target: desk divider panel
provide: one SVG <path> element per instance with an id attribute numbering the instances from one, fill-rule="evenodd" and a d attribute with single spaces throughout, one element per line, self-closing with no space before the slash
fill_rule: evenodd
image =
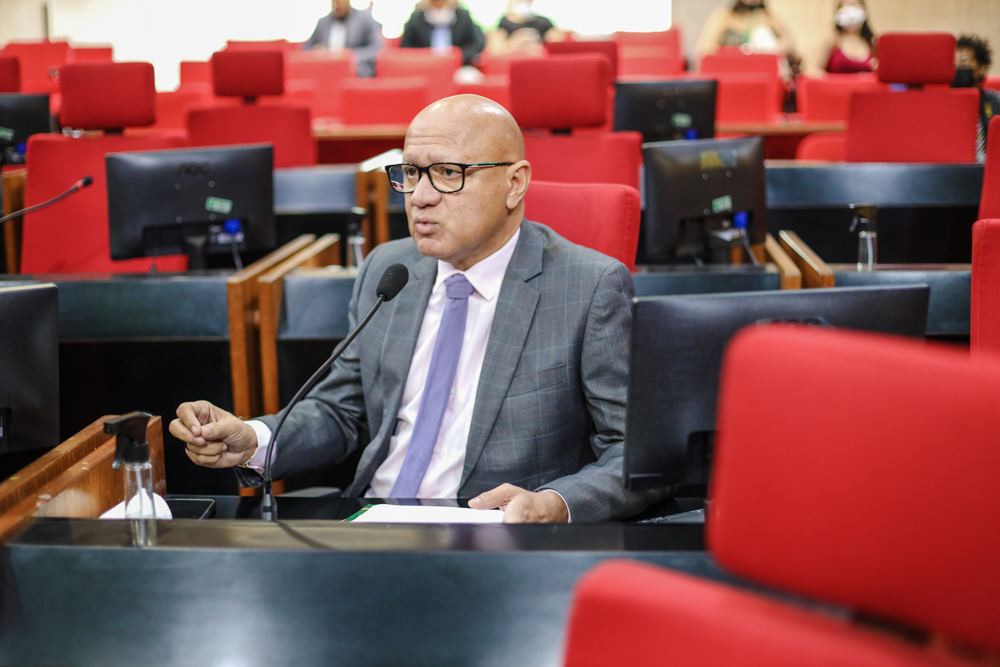
<path id="1" fill-rule="evenodd" d="M 830 268 L 808 245 L 803 242 L 795 232 L 789 231 L 780 231 L 779 236 L 781 247 L 802 272 L 802 286 L 808 288 L 825 288 L 834 286 L 834 274 Z"/>

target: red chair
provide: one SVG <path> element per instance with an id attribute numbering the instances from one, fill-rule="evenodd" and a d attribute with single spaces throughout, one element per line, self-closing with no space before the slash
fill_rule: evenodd
<path id="1" fill-rule="evenodd" d="M 21 93 L 58 93 L 59 87 L 56 76 L 59 69 L 70 60 L 70 45 L 66 42 L 38 41 L 40 42 L 10 42 L 3 48 L 2 55 L 17 57 L 20 63 Z"/>
<path id="2" fill-rule="evenodd" d="M 260 95 L 282 95 L 285 91 L 283 52 L 276 50 L 245 50 L 233 49 L 213 54 L 212 67 L 215 94 L 219 96 L 243 98 L 244 104 L 231 107 L 197 107 L 188 112 L 187 129 L 191 146 L 207 146 L 258 143 L 271 143 L 274 148 L 274 167 L 281 168 L 315 165 L 317 161 L 317 145 L 312 135 L 310 111 L 307 106 L 291 105 L 261 105 L 254 103 Z"/>
<path id="3" fill-rule="evenodd" d="M 18 57 L 10 56 L 0 56 L 0 93 L 15 93 L 20 92 L 20 69 Z"/>
<path id="4" fill-rule="evenodd" d="M 379 51 L 376 60 L 377 77 L 391 78 L 426 77 L 428 81 L 429 103 L 453 95 L 455 88 L 453 78 L 455 73 L 462 65 L 463 58 L 461 50 L 453 46 L 451 51 L 443 55 L 432 49 L 393 49 Z"/>
<path id="5" fill-rule="evenodd" d="M 986 158 L 984 166 L 983 186 L 978 216 L 979 220 L 1000 218 L 1000 116 L 993 118 L 990 123 L 987 139 L 987 145 Z"/>
<path id="6" fill-rule="evenodd" d="M 639 167 L 641 163 L 641 134 L 634 132 L 612 132 L 574 133 L 577 129 L 597 127 L 607 124 L 611 78 L 610 64 L 605 56 L 598 54 L 579 54 L 513 62 L 511 67 L 510 84 L 511 112 L 521 127 L 530 129 L 524 136 L 527 159 L 532 163 L 534 178 L 545 181 L 580 183 L 619 183 L 639 189 Z"/>
<path id="7" fill-rule="evenodd" d="M 627 266 L 630 271 L 634 269 L 638 242 L 641 208 L 639 192 L 629 185 L 607 184 L 554 183 L 532 180 L 525 199 L 525 217 L 547 225 L 569 241 L 590 248 L 619 260 Z"/>
<path id="8" fill-rule="evenodd" d="M 939 87 L 920 90 L 857 92 L 850 97 L 847 134 L 846 159 L 850 162 L 975 162 L 977 129 L 979 117 L 979 92 L 975 89 L 954 89 L 943 87 L 954 79 L 955 37 L 948 33 L 890 33 L 880 36 L 878 77 L 882 83 L 921 86 L 938 84 Z"/>
<path id="9" fill-rule="evenodd" d="M 291 51 L 286 58 L 286 82 L 291 86 L 297 81 L 311 81 L 315 86 L 315 94 L 312 106 L 313 118 L 337 117 L 341 114 L 342 104 L 341 86 L 344 81 L 352 79 L 356 72 L 356 57 L 352 51 L 346 49 L 338 53 L 323 50 L 301 51 Z"/>
<path id="10" fill-rule="evenodd" d="M 156 92 L 156 123 L 149 127 L 159 130 L 163 129 L 186 130 L 188 110 L 211 103 L 211 95 L 197 90 L 177 90 L 179 91 Z"/>
<path id="11" fill-rule="evenodd" d="M 860 74 L 826 74 L 821 78 L 799 77 L 797 81 L 797 103 L 799 112 L 805 121 L 847 121 L 849 101 L 853 93 L 862 91 L 885 90 L 885 85 L 878 82 L 876 75 L 869 73 Z"/>
<path id="12" fill-rule="evenodd" d="M 618 73 L 623 76 L 673 76 L 683 73 L 686 68 L 681 30 L 677 27 L 666 31 L 642 33 L 628 32 L 615 32 L 615 39 L 620 46 L 621 56 L 621 65 Z"/>
<path id="13" fill-rule="evenodd" d="M 716 122 L 728 122 L 771 123 L 781 114 L 784 94 L 784 85 L 779 77 L 757 72 L 717 72 L 708 76 L 717 81 Z"/>
<path id="14" fill-rule="evenodd" d="M 796 148 L 795 159 L 800 160 L 805 160 L 835 162 L 843 162 L 845 158 L 845 149 L 846 141 L 844 133 L 836 132 L 819 132 L 805 136 Z"/>
<path id="15" fill-rule="evenodd" d="M 481 55 L 481 62 L 479 66 L 482 72 L 486 75 L 496 75 L 509 76 L 512 63 L 527 61 L 532 61 L 545 58 L 545 55 L 526 55 L 519 53 L 497 56 L 491 55 L 485 50 Z"/>
<path id="16" fill-rule="evenodd" d="M 793 326 L 754 327 L 735 338 L 724 361 L 707 538 L 712 557 L 731 574 L 757 584 L 845 607 L 866 616 L 930 633 L 941 641 L 996 655 L 1000 650 L 1000 577 L 995 575 L 1000 549 L 1000 487 L 994 480 L 1000 461 L 994 426 L 1000 387 L 1000 361 L 971 362 L 963 352 L 888 337 Z M 668 655 L 672 664 L 695 665 L 751 664 L 786 666 L 799 665 L 972 665 L 981 663 L 802 607 L 693 577 L 630 564 L 608 564 L 581 581 L 572 612 L 565 665 L 572 667 L 608 664 L 661 665 Z M 801 389 L 823 381 L 822 396 Z M 866 387 L 864 406 L 857 403 L 857 387 Z M 768 377 L 769 392 L 760 391 L 760 377 Z"/>
<path id="17" fill-rule="evenodd" d="M 606 56 L 611 65 L 612 79 L 617 79 L 620 72 L 619 42 L 611 40 L 588 40 L 586 41 L 570 41 L 550 42 L 545 44 L 546 54 L 558 56 L 585 53 L 599 53 Z"/>
<path id="18" fill-rule="evenodd" d="M 152 259 L 112 261 L 110 257 L 105 157 L 106 153 L 168 149 L 183 147 L 183 139 L 167 134 L 148 134 L 141 136 L 122 136 L 121 128 L 152 125 L 155 115 L 155 93 L 153 67 L 147 63 L 73 63 L 62 68 L 60 77 L 63 98 L 62 119 L 64 126 L 89 130 L 104 130 L 103 136 L 86 135 L 78 138 L 52 134 L 33 135 L 29 140 L 27 151 L 28 168 L 26 206 L 32 206 L 56 196 L 85 175 L 93 176 L 93 184 L 62 202 L 26 216 L 23 229 L 22 272 L 36 274 L 59 273 L 98 273 L 149 272 Z M 170 256 L 157 259 L 157 267 L 164 271 L 184 271 L 187 265 L 185 257 Z"/>
<path id="19" fill-rule="evenodd" d="M 203 90 L 211 94 L 212 90 L 212 74 L 211 63 L 208 61 L 181 61 L 179 65 L 179 85 L 178 90 L 182 90 L 194 86 L 199 90 Z"/>
<path id="20" fill-rule="evenodd" d="M 400 79 L 358 79 L 345 81 L 342 86 L 343 106 L 341 117 L 343 123 L 349 125 L 407 125 L 429 102 L 428 81 L 423 77 L 411 77 Z"/>
<path id="21" fill-rule="evenodd" d="M 470 94 L 479 95 L 494 101 L 510 111 L 510 93 L 509 78 L 501 75 L 486 75 L 481 83 L 468 83 L 458 84 L 456 94 Z"/>
<path id="22" fill-rule="evenodd" d="M 227 40 L 225 50 L 230 51 L 259 51 L 264 50 L 279 51 L 284 53 L 299 48 L 285 39 L 276 39 L 274 40 Z"/>
<path id="23" fill-rule="evenodd" d="M 1000 355 L 1000 219 L 980 219 L 973 227 L 972 289 L 971 298 L 971 334 L 970 347 L 974 357 L 985 354 Z"/>
<path id="24" fill-rule="evenodd" d="M 71 48 L 71 62 L 108 62 L 113 61 L 113 46 L 109 45 L 75 46 Z"/>
<path id="25" fill-rule="evenodd" d="M 984 88 L 1000 91 L 1000 76 L 987 76 L 987 77 L 984 83 Z"/>
<path id="26" fill-rule="evenodd" d="M 723 51 L 704 56 L 699 67 L 699 73 L 703 75 L 710 74 L 739 72 L 746 73 L 756 73 L 765 74 L 780 78 L 780 59 L 778 55 L 772 54 L 748 54 L 727 52 Z"/>

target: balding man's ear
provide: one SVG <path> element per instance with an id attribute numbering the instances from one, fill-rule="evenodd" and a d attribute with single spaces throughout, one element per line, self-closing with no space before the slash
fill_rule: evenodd
<path id="1" fill-rule="evenodd" d="M 522 160 L 507 168 L 510 175 L 508 185 L 506 206 L 508 210 L 515 210 L 522 202 L 529 185 L 531 177 L 531 166 L 526 160 Z"/>

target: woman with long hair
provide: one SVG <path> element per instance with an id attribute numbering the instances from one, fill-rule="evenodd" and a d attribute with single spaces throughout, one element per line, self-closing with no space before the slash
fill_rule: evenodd
<path id="1" fill-rule="evenodd" d="M 708 19 L 700 35 L 697 46 L 697 54 L 699 58 L 714 53 L 721 47 L 739 47 L 746 53 L 772 53 L 786 55 L 790 64 L 794 65 L 799 61 L 788 28 L 767 7 L 765 0 L 737 0 L 734 4 L 718 8 Z"/>
<path id="2" fill-rule="evenodd" d="M 870 72 L 875 68 L 876 44 L 875 36 L 869 24 L 866 4 L 865 0 L 838 0 L 834 17 L 834 34 L 827 43 L 819 60 L 820 65 L 826 72 L 840 74 Z"/>

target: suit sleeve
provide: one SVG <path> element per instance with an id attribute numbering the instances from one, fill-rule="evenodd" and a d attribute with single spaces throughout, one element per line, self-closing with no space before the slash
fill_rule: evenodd
<path id="1" fill-rule="evenodd" d="M 461 44 L 454 44 L 461 49 L 463 56 L 463 65 L 467 66 L 473 64 L 479 57 L 486 45 L 485 37 L 479 25 L 469 17 L 468 22 L 467 30 L 465 30 Z"/>
<path id="2" fill-rule="evenodd" d="M 357 58 L 359 76 L 375 77 L 375 62 L 378 53 L 383 47 L 382 25 L 375 20 L 366 9 L 364 17 L 364 40 L 362 44 L 352 48 Z"/>
<path id="3" fill-rule="evenodd" d="M 320 19 L 317 24 L 312 34 L 306 42 L 302 45 L 301 50 L 308 50 L 325 46 L 323 37 L 322 36 L 322 32 L 323 19 Z"/>
<path id="4" fill-rule="evenodd" d="M 426 48 L 430 46 L 429 41 L 423 38 L 423 32 L 417 18 L 417 14 L 415 12 L 405 24 L 399 47 L 402 48 Z"/>
<path id="5" fill-rule="evenodd" d="M 278 436 L 272 467 L 273 479 L 280 479 L 288 475 L 341 461 L 358 447 L 368 444 L 369 434 L 361 377 L 361 362 L 357 352 L 359 348 L 357 340 L 350 344 L 332 367 L 328 375 L 315 386 L 289 413 Z M 366 283 L 367 269 L 380 250 L 376 247 L 363 264 L 356 280 L 349 308 L 349 329 L 353 330 L 358 324 L 359 294 L 372 292 L 374 288 Z M 257 486 L 259 477 L 249 469 L 235 469 L 242 485 Z M 258 418 L 271 429 L 275 429 L 277 417 L 273 415 Z"/>
<path id="6" fill-rule="evenodd" d="M 575 523 L 618 520 L 633 516 L 667 495 L 669 489 L 641 492 L 626 491 L 623 479 L 624 435 L 631 335 L 631 302 L 634 292 L 631 275 L 623 264 L 616 262 L 607 268 L 600 279 L 593 295 L 587 318 L 581 355 L 581 387 L 594 428 L 590 442 L 596 461 L 584 467 L 577 473 L 555 480 L 541 488 L 557 491 L 566 502 Z"/>

